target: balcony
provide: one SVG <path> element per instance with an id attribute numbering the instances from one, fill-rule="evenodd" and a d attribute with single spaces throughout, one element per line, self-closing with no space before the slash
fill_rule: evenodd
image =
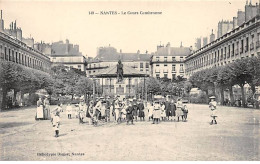
<path id="1" fill-rule="evenodd" d="M 253 50 L 254 48 L 254 43 L 251 43 L 250 46 L 250 50 Z"/>

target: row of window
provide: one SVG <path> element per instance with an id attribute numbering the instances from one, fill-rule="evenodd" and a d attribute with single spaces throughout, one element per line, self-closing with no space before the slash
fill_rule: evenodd
<path id="1" fill-rule="evenodd" d="M 176 74 L 172 74 L 172 79 L 176 79 Z M 160 79 L 160 74 L 156 74 L 156 78 L 159 79 Z M 164 78 L 168 78 L 168 74 L 164 74 L 163 78 L 164 76 Z"/>
<path id="2" fill-rule="evenodd" d="M 165 62 L 170 61 L 176 61 L 176 57 L 174 56 L 172 56 L 171 60 L 170 59 L 169 61 L 167 56 L 164 56 L 164 60 L 163 61 Z M 156 61 L 160 61 L 160 56 L 156 56 Z M 180 60 L 178 61 L 184 61 L 185 57 L 180 57 Z"/>
<path id="3" fill-rule="evenodd" d="M 251 35 L 251 42 L 249 45 L 249 37 L 246 37 L 246 39 L 239 40 L 228 45 L 219 49 L 215 50 L 209 54 L 205 55 L 204 55 L 198 59 L 195 60 L 187 63 L 187 71 L 189 71 L 198 68 L 216 63 L 229 58 L 232 57 L 245 53 L 246 53 L 249 51 L 250 51 L 254 52 L 254 48 L 259 48 L 260 46 L 260 33 L 258 33 L 258 39 L 254 44 L 254 34 Z"/>
<path id="4" fill-rule="evenodd" d="M 176 71 L 176 65 L 174 64 L 172 64 L 172 71 Z M 180 64 L 180 70 L 181 72 L 185 69 L 184 68 L 183 64 Z M 168 64 L 164 64 L 163 63 L 164 67 L 168 67 Z M 160 64 L 156 64 L 156 67 L 160 67 Z"/>
<path id="5" fill-rule="evenodd" d="M 102 66 L 99 64 L 89 64 L 88 67 L 88 68 L 92 69 L 90 68 L 99 68 Z M 140 68 L 144 68 L 144 63 L 141 62 L 139 65 Z M 149 62 L 146 62 L 145 64 L 145 68 L 149 68 Z M 138 68 L 138 64 L 133 64 L 135 65 L 131 67 Z M 109 64 L 108 66 L 110 66 Z"/>
<path id="6" fill-rule="evenodd" d="M 0 45 L 0 47 L 1 59 L 14 62 L 18 64 L 21 64 L 26 66 L 29 67 L 36 69 L 43 70 L 41 71 L 46 71 L 49 67 L 47 63 L 43 62 L 35 57 L 31 57 L 30 55 L 25 54 L 9 49 L 11 48 L 4 47 L 4 50 L 2 45 Z"/>

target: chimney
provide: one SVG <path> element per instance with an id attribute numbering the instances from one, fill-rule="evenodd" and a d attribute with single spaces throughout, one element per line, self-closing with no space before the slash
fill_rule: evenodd
<path id="1" fill-rule="evenodd" d="M 138 49 L 137 54 L 140 54 L 140 50 L 139 51 Z"/>
<path id="2" fill-rule="evenodd" d="M 2 19 L 2 9 L 1 11 L 1 21 Z"/>
<path id="3" fill-rule="evenodd" d="M 16 30 L 16 19 L 14 25 L 14 30 Z"/>
<path id="4" fill-rule="evenodd" d="M 180 47 L 182 48 L 183 47 L 182 42 L 181 43 Z"/>
<path id="5" fill-rule="evenodd" d="M 170 42 L 168 42 L 166 46 L 168 55 L 170 55 L 171 51 L 170 53 Z"/>
<path id="6" fill-rule="evenodd" d="M 13 31 L 13 21 L 11 24 L 11 28 Z"/>

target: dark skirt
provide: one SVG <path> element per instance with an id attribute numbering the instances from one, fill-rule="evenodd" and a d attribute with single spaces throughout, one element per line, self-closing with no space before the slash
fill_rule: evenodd
<path id="1" fill-rule="evenodd" d="M 176 116 L 176 114 L 175 110 L 171 110 L 171 116 Z"/>
<path id="2" fill-rule="evenodd" d="M 133 111 L 133 116 L 138 116 L 138 111 L 136 110 Z"/>
<path id="3" fill-rule="evenodd" d="M 145 117 L 145 115 L 144 111 L 139 111 L 139 117 Z"/>
<path id="4" fill-rule="evenodd" d="M 131 114 L 126 114 L 126 118 L 128 121 L 133 120 L 133 115 Z"/>
<path id="5" fill-rule="evenodd" d="M 171 116 L 172 116 L 172 114 L 171 110 L 166 110 L 166 117 Z"/>
<path id="6" fill-rule="evenodd" d="M 86 112 L 86 117 L 91 118 L 90 113 L 89 115 L 89 111 Z"/>

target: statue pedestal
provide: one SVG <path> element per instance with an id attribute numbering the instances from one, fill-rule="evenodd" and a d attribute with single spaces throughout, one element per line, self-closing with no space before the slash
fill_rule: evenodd
<path id="1" fill-rule="evenodd" d="M 120 84 L 124 84 L 124 83 L 123 79 L 122 81 L 118 81 L 115 83 L 119 85 Z"/>

